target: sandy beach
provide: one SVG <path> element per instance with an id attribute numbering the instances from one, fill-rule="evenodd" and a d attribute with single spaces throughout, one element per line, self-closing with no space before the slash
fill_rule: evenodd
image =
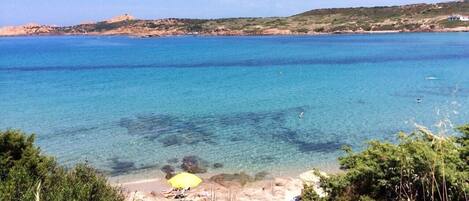
<path id="1" fill-rule="evenodd" d="M 323 192 L 319 188 L 319 177 L 315 176 L 312 170 L 306 171 L 293 170 L 288 174 L 267 174 L 260 177 L 243 173 L 223 174 L 212 173 L 198 174 L 203 180 L 200 186 L 190 190 L 187 195 L 183 200 L 200 201 L 224 200 L 253 201 L 289 201 L 293 200 L 300 195 L 304 184 L 312 185 L 319 193 Z M 160 170 L 150 171 L 119 176 L 110 178 L 110 182 L 115 186 L 121 187 L 125 194 L 128 201 L 144 201 L 167 200 L 175 200 L 164 197 L 163 192 L 171 191 L 171 187 Z M 323 172 L 324 175 L 338 173 L 340 170 L 336 167 L 331 167 Z"/>
<path id="2" fill-rule="evenodd" d="M 249 201 L 253 200 L 262 201 L 282 200 L 289 201 L 300 195 L 304 184 L 313 185 L 317 190 L 319 187 L 319 178 L 313 174 L 311 169 L 292 169 L 282 172 L 266 172 L 255 174 L 243 173 L 245 172 L 233 173 L 214 172 L 197 174 L 203 181 L 201 185 L 189 191 L 185 200 L 203 201 L 210 200 L 234 200 Z M 112 185 L 121 187 L 125 194 L 128 201 L 143 201 L 166 200 L 175 200 L 164 197 L 163 192 L 171 191 L 171 187 L 167 181 L 163 172 L 159 169 L 148 170 L 110 177 L 109 180 Z M 318 164 L 314 169 L 318 169 L 325 174 L 333 174 L 341 172 L 337 164 L 330 164 L 322 166 Z M 308 177 L 304 178 L 305 173 Z"/>
<path id="3" fill-rule="evenodd" d="M 302 180 L 298 178 L 288 177 L 283 177 L 251 182 L 244 185 L 244 186 L 237 182 L 216 182 L 205 179 L 203 183 L 198 187 L 190 191 L 184 200 L 204 201 L 215 200 L 224 200 L 255 201 L 289 200 L 293 200 L 296 196 L 300 195 L 303 184 Z M 128 201 L 146 201 L 167 200 L 171 200 L 163 196 L 162 192 L 168 191 L 170 188 L 165 179 L 150 179 L 132 182 L 117 184 L 123 188 L 126 194 Z"/>

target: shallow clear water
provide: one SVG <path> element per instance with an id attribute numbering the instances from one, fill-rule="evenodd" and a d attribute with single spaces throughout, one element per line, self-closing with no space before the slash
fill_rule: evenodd
<path id="1" fill-rule="evenodd" d="M 0 129 L 17 128 L 37 133 L 37 143 L 45 151 L 56 156 L 64 164 L 88 161 L 97 167 L 117 175 L 133 170 L 163 167 L 168 159 L 196 155 L 211 163 L 222 163 L 224 167 L 210 172 L 268 171 L 273 172 L 304 170 L 314 166 L 334 166 L 336 157 L 343 153 L 338 149 L 343 145 L 350 145 L 358 149 L 363 147 L 365 141 L 372 139 L 394 140 L 398 131 L 412 131 L 415 122 L 432 127 L 441 119 L 450 119 L 455 125 L 469 122 L 469 33 L 420 33 L 416 34 L 353 35 L 340 35 L 305 37 L 178 37 L 143 39 L 123 37 L 32 37 L 0 38 Z"/>

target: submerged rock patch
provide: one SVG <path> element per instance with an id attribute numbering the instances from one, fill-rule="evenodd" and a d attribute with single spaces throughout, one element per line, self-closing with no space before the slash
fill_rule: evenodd
<path id="1" fill-rule="evenodd" d="M 276 132 L 273 132 L 272 137 L 294 145 L 298 147 L 298 151 L 305 153 L 312 152 L 328 153 L 336 151 L 348 143 L 344 143 L 339 140 L 322 142 L 317 142 L 319 141 L 314 142 L 303 140 L 306 136 L 301 137 L 300 134 L 307 135 L 311 138 L 314 138 L 314 136 L 330 136 L 318 129 L 312 129 L 308 131 L 301 131 L 283 127 Z M 336 136 L 335 134 L 331 136 Z"/>
<path id="2" fill-rule="evenodd" d="M 111 158 L 111 169 L 112 169 L 111 173 L 112 175 L 116 175 L 130 172 L 131 171 L 136 169 L 135 163 L 131 161 L 123 161 L 118 158 Z"/>
<path id="3" fill-rule="evenodd" d="M 316 152 L 327 153 L 339 150 L 342 147 L 348 144 L 336 142 L 313 142 L 315 143 L 299 141 L 298 143 L 298 147 L 299 151 L 304 152 Z"/>
<path id="4" fill-rule="evenodd" d="M 165 176 L 166 179 L 168 179 L 172 178 L 175 174 L 175 168 L 172 166 L 170 165 L 166 165 L 164 166 L 160 169 L 163 173 L 167 174 Z"/>
<path id="5" fill-rule="evenodd" d="M 300 116 L 309 112 L 307 106 L 302 106 L 273 111 L 251 112 L 212 115 L 192 117 L 182 117 L 174 115 L 163 114 L 155 114 L 139 115 L 134 118 L 122 118 L 117 124 L 127 129 L 128 134 L 141 136 L 142 138 L 158 142 L 164 147 L 206 144 L 211 145 L 216 145 L 218 140 L 225 139 L 232 142 L 249 143 L 253 137 L 262 139 L 269 142 L 264 143 L 278 143 L 279 140 L 293 145 L 298 147 L 298 151 L 305 153 L 314 152 L 333 152 L 340 148 L 344 143 L 339 140 L 330 139 L 327 140 L 322 138 L 326 136 L 329 138 L 334 134 L 326 133 L 317 129 L 312 129 L 306 130 L 301 127 L 292 127 L 292 123 L 302 123 Z M 183 170 L 193 173 L 206 173 L 209 167 L 215 169 L 224 167 L 219 162 L 212 165 L 196 156 L 187 156 L 183 158 L 179 167 Z M 278 161 L 274 156 L 266 155 L 255 156 L 253 162 L 259 164 L 271 164 Z M 181 160 L 172 159 L 167 161 L 170 164 L 176 164 Z M 312 141 L 317 138 L 321 139 L 317 141 Z"/>
<path id="6" fill-rule="evenodd" d="M 151 140 L 156 140 L 163 144 L 163 146 L 167 147 L 171 146 L 190 145 L 201 143 L 215 144 L 215 142 L 213 133 L 208 130 L 206 126 L 198 119 L 193 118 L 185 119 L 176 116 L 168 115 L 163 115 L 149 114 L 147 115 L 140 115 L 135 118 L 122 118 L 118 123 L 119 126 L 126 128 L 128 134 L 142 136 L 146 139 Z"/>
<path id="7" fill-rule="evenodd" d="M 212 167 L 215 169 L 223 168 L 224 165 L 221 163 L 214 163 Z"/>
<path id="8" fill-rule="evenodd" d="M 199 173 L 205 173 L 207 172 L 208 162 L 197 156 L 187 156 L 183 158 L 182 163 L 180 167 L 185 171 L 196 174 Z"/>
<path id="9" fill-rule="evenodd" d="M 202 143 L 213 144 L 215 144 L 215 142 L 212 138 L 212 134 L 207 132 L 188 131 L 183 133 L 179 134 L 170 135 L 163 137 L 157 140 L 160 142 L 166 147 L 172 146 L 191 145 Z"/>
<path id="10" fill-rule="evenodd" d="M 137 171 L 157 168 L 160 166 L 157 164 L 141 164 L 137 165 L 132 161 L 122 160 L 117 157 L 115 157 L 108 159 L 110 162 L 111 171 L 110 174 L 113 175 L 119 175 Z"/>
<path id="11" fill-rule="evenodd" d="M 127 118 L 121 118 L 118 125 L 127 129 L 128 134 L 133 135 L 148 135 L 157 136 L 161 134 L 169 131 L 176 126 L 182 123 L 177 117 L 169 115 L 160 115 L 151 114 L 147 115 L 137 115 L 135 119 Z"/>

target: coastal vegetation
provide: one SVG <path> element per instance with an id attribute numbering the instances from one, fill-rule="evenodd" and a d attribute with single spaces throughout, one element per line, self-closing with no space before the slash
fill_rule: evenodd
<path id="1" fill-rule="evenodd" d="M 113 187 L 107 182 L 106 178 L 91 167 L 86 164 L 80 164 L 70 168 L 66 168 L 58 165 L 54 158 L 44 155 L 39 148 L 34 145 L 34 135 L 29 135 L 17 130 L 8 130 L 0 133 L 0 200 L 5 201 L 19 200 L 24 201 L 42 200 L 53 201 L 74 200 L 79 201 L 83 200 L 96 201 L 119 201 L 125 199 L 119 188 Z"/>
<path id="2" fill-rule="evenodd" d="M 435 135 L 423 127 L 411 134 L 399 133 L 397 144 L 387 142 L 371 141 L 366 149 L 355 154 L 350 148 L 345 148 L 346 156 L 338 158 L 344 173 L 327 177 L 317 174 L 321 179 L 321 186 L 327 193 L 327 197 L 320 197 L 309 185 L 303 189 L 302 200 L 306 201 L 353 200 L 371 201 L 376 200 L 436 200 L 440 201 L 453 200 L 469 200 L 469 124 L 458 128 L 460 135 L 454 137 L 448 136 Z"/>
<path id="3" fill-rule="evenodd" d="M 456 14 L 469 15 L 469 1 L 456 1 L 434 4 L 418 4 L 398 6 L 318 9 L 286 17 L 240 18 L 206 19 L 187 19 L 173 18 L 153 20 L 144 20 L 136 19 L 126 14 L 110 20 L 93 23 L 89 23 L 70 26 L 58 27 L 41 25 L 25 26 L 18 28 L 0 29 L 0 35 L 80 35 L 84 34 L 105 35 L 130 35 L 150 37 L 155 36 L 178 35 L 275 35 L 298 34 L 341 33 L 355 33 L 388 31 L 411 32 L 454 31 L 469 31 L 469 21 L 448 21 L 448 16 Z"/>

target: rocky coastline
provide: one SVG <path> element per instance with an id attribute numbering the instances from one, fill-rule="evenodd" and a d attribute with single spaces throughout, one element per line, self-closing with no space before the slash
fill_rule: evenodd
<path id="1" fill-rule="evenodd" d="M 152 20 L 138 19 L 128 14 L 118 16 L 98 22 L 89 22 L 71 26 L 59 26 L 35 24 L 31 23 L 25 25 L 0 27 L 0 36 L 68 36 L 72 35 L 109 36 L 119 35 L 145 38 L 167 36 L 242 36 L 285 35 L 310 35 L 333 34 L 362 34 L 408 32 L 469 32 L 469 21 L 450 20 L 450 16 L 457 14 L 463 16 L 469 15 L 469 1 L 450 2 L 433 4 L 417 4 L 385 7 L 318 9 L 287 17 L 230 18 L 218 19 L 194 19 L 172 18 Z"/>
<path id="2" fill-rule="evenodd" d="M 376 31 L 354 30 L 345 30 L 330 32 L 311 32 L 305 33 L 293 32 L 289 30 L 273 29 L 268 29 L 253 33 L 249 33 L 238 30 L 215 30 L 211 32 L 205 32 L 199 33 L 180 31 L 182 30 L 158 31 L 146 31 L 127 29 L 123 29 L 100 32 L 72 32 L 68 33 L 59 31 L 57 27 L 48 25 L 26 24 L 28 25 L 4 27 L 0 28 L 0 37 L 31 36 L 125 36 L 141 38 L 166 37 L 171 36 L 313 36 L 320 35 L 343 34 L 374 34 L 397 33 L 410 33 L 433 32 L 469 32 L 469 26 L 465 27 L 430 29 L 398 30 L 384 30 Z"/>

